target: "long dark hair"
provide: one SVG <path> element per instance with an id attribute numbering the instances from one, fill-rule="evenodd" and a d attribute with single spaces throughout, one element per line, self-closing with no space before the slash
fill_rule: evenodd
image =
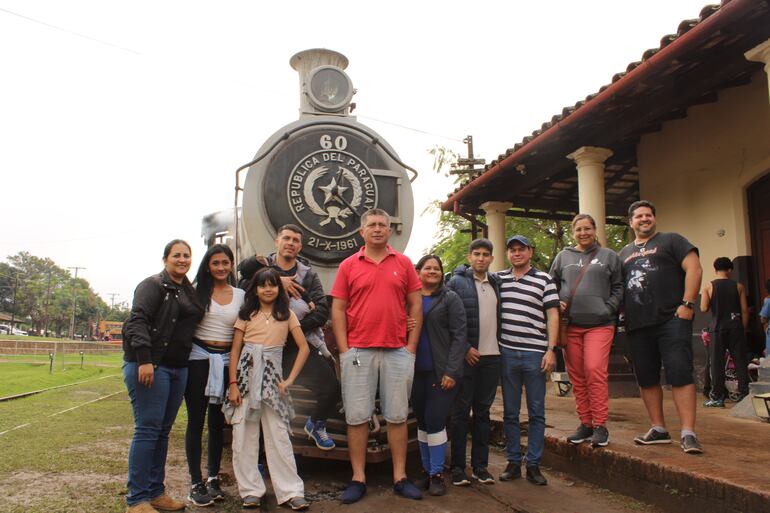
<path id="1" fill-rule="evenodd" d="M 234 267 L 234 256 L 232 251 L 227 245 L 217 244 L 207 250 L 199 266 L 194 282 L 196 289 L 196 295 L 200 304 L 208 311 L 210 306 L 213 289 L 214 281 L 209 268 L 210 262 L 212 257 L 217 254 L 222 253 L 226 255 Z M 232 286 L 235 286 L 235 279 L 232 271 L 228 276 L 227 283 Z"/>
<path id="2" fill-rule="evenodd" d="M 278 287 L 278 294 L 272 306 L 272 315 L 275 320 L 280 321 L 286 321 L 289 317 L 289 298 L 282 284 L 281 277 L 279 273 L 274 269 L 270 268 L 263 268 L 258 271 L 249 282 L 246 288 L 245 299 L 244 305 L 239 312 L 240 319 L 248 321 L 253 313 L 260 310 L 260 303 L 257 293 L 257 287 L 268 284 Z"/>

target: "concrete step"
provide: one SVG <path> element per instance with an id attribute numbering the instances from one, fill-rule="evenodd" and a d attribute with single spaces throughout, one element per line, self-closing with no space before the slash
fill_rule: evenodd
<path id="1" fill-rule="evenodd" d="M 544 464 L 623 494 L 643 500 L 671 513 L 736 513 L 741 512 L 770 513 L 770 494 L 762 490 L 753 489 L 703 472 L 688 471 L 676 465 L 653 461 L 613 450 L 609 447 L 601 449 L 592 449 L 589 444 L 574 445 L 561 438 L 546 436 L 543 460 Z"/>
<path id="2" fill-rule="evenodd" d="M 755 419 L 733 418 L 729 416 L 732 404 L 723 410 L 698 407 L 698 430 L 705 453 L 698 456 L 685 454 L 679 446 L 679 426 L 677 422 L 676 409 L 670 394 L 664 393 L 664 410 L 673 439 L 673 444 L 646 446 L 636 445 L 632 439 L 649 429 L 649 418 L 641 400 L 630 398 L 610 399 L 608 424 L 610 439 L 609 447 L 592 449 L 589 444 L 573 445 L 565 440 L 578 424 L 574 400 L 562 397 L 547 397 L 546 402 L 546 437 L 543 464 L 624 495 L 632 496 L 668 513 L 770 513 L 770 492 L 767 487 L 766 463 L 770 460 L 770 446 L 762 443 L 767 437 L 767 424 Z M 504 443 L 502 398 L 497 397 L 491 412 L 492 438 L 497 444 Z M 521 404 L 522 437 L 527 429 L 526 408 Z"/>

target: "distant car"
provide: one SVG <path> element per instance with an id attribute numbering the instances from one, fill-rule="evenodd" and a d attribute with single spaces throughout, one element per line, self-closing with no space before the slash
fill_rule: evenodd
<path id="1" fill-rule="evenodd" d="M 0 334 L 8 334 L 18 336 L 28 336 L 27 332 L 11 326 L 7 325 L 0 325 Z"/>

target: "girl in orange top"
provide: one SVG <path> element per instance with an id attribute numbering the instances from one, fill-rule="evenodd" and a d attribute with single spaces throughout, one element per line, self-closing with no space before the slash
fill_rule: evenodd
<path id="1" fill-rule="evenodd" d="M 233 426 L 233 466 L 244 508 L 258 508 L 266 490 L 264 482 L 258 470 L 260 424 L 264 431 L 265 449 L 273 487 L 279 504 L 285 503 L 294 510 L 306 509 L 309 505 L 304 496 L 304 484 L 298 475 L 290 438 L 290 422 L 294 414 L 288 391 L 303 367 L 309 353 L 308 345 L 295 315 L 289 308 L 289 299 L 282 285 L 279 274 L 270 267 L 257 272 L 247 287 L 244 304 L 236 322 L 230 358 L 228 403 L 225 407 L 225 414 Z M 282 350 L 290 332 L 298 347 L 298 356 L 287 379 L 281 380 Z"/>

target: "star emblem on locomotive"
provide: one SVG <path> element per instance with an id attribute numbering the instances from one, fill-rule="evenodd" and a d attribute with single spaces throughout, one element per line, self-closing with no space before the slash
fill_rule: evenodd
<path id="1" fill-rule="evenodd" d="M 320 237 L 335 239 L 355 235 L 359 226 L 359 217 L 364 211 L 377 205 L 377 186 L 373 174 L 361 160 L 349 152 L 335 151 L 318 151 L 305 158 L 291 171 L 288 182 L 288 198 L 292 214 L 301 225 Z"/>
<path id="2" fill-rule="evenodd" d="M 333 221 L 344 230 L 347 226 L 344 220 L 351 216 L 360 205 L 363 193 L 360 183 L 352 172 L 339 165 L 337 173 L 328 184 L 316 188 L 324 193 L 324 197 L 322 205 L 315 201 L 314 188 L 316 181 L 327 176 L 328 168 L 324 166 L 320 166 L 310 173 L 304 187 L 304 198 L 309 209 L 314 213 L 325 218 L 319 222 L 319 226 L 324 226 Z M 348 189 L 352 191 L 352 196 L 349 201 L 345 199 L 345 193 Z M 349 186 L 341 185 L 348 182 Z"/>

